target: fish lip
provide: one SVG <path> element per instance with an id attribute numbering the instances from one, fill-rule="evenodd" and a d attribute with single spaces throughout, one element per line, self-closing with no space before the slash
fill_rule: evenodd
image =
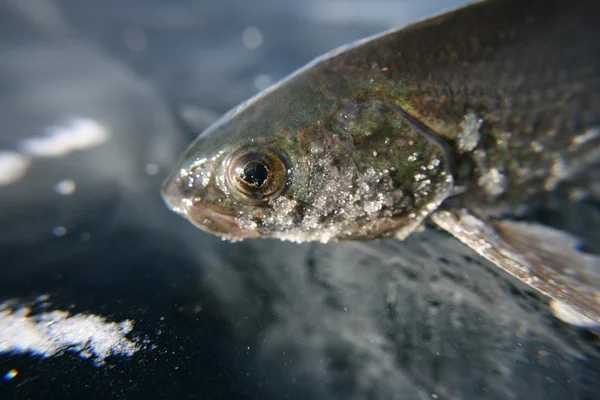
<path id="1" fill-rule="evenodd" d="M 259 236 L 259 232 L 254 230 L 249 230 L 242 228 L 238 218 L 235 214 L 227 213 L 220 210 L 215 206 L 198 201 L 188 206 L 186 216 L 191 223 L 203 230 L 229 240 L 240 240 L 250 238 L 255 238 Z"/>
<path id="2" fill-rule="evenodd" d="M 243 228 L 239 220 L 235 214 L 225 212 L 209 202 L 201 201 L 207 194 L 207 190 L 190 189 L 184 184 L 185 180 L 185 176 L 173 175 L 167 178 L 164 182 L 161 189 L 161 195 L 168 208 L 187 219 L 195 226 L 205 231 L 230 240 L 241 240 L 247 238 L 254 238 L 259 236 L 259 232 L 252 230 L 248 230 Z"/>

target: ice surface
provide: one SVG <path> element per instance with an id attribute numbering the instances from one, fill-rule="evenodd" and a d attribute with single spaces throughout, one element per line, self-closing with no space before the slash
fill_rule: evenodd
<path id="1" fill-rule="evenodd" d="M 214 262 L 218 266 L 198 290 L 201 299 L 208 293 L 219 294 L 228 306 L 219 315 L 230 315 L 238 335 L 259 335 L 261 344 L 253 349 L 260 354 L 261 365 L 281 365 L 292 382 L 309 382 L 315 397 L 332 399 L 365 398 L 390 399 L 402 392 L 402 398 L 427 398 L 434 392 L 442 399 L 477 398 L 484 392 L 487 399 L 519 398 L 524 392 L 532 399 L 557 399 L 577 397 L 581 390 L 580 370 L 589 364 L 581 358 L 582 351 L 589 355 L 596 354 L 591 346 L 557 331 L 550 307 L 527 291 L 527 287 L 503 273 L 495 266 L 477 257 L 470 249 L 443 232 L 428 230 L 402 241 L 390 240 L 367 243 L 340 243 L 297 245 L 267 241 L 244 242 L 233 260 L 220 255 Z M 263 316 L 271 321 L 255 329 L 251 321 Z M 267 302 L 248 302 L 258 291 Z M 250 268 L 248 254 L 252 254 L 252 265 L 259 266 Z M 240 321 L 238 314 L 249 317 Z"/>

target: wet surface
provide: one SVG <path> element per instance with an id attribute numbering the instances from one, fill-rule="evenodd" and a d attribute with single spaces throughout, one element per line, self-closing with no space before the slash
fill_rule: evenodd
<path id="1" fill-rule="evenodd" d="M 432 229 L 403 241 L 303 245 L 263 240 L 231 244 L 198 230 L 166 208 L 159 196 L 160 184 L 187 143 L 221 113 L 325 51 L 352 40 L 396 26 L 453 4 L 449 0 L 422 8 L 408 2 L 263 2 L 250 8 L 243 1 L 219 2 L 105 2 L 92 8 L 77 1 L 25 3 L 0 18 L 0 154 L 16 154 L 24 168 L 12 170 L 11 182 L 0 187 L 0 327 L 11 316 L 23 316 L 11 325 L 22 330 L 20 342 L 0 331 L 0 388 L 3 398 L 157 397 L 180 398 L 388 398 L 591 399 L 600 397 L 600 353 L 596 334 L 569 326 L 553 318 L 546 299 L 502 273 L 446 234 Z M 69 327 L 50 312 L 67 310 L 70 316 L 101 316 L 106 323 L 131 321 L 131 332 L 91 333 L 89 319 Z M 586 231 L 597 210 L 584 208 L 539 216 Z M 107 358 L 93 351 L 124 339 L 138 346 L 131 356 L 115 345 Z M 60 337 L 67 343 L 49 357 L 31 350 Z M 25 144 L 27 138 L 45 139 L 34 150 Z"/>

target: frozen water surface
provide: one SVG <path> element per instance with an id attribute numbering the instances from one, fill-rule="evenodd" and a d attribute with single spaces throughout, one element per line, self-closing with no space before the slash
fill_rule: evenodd
<path id="1" fill-rule="evenodd" d="M 105 1 L 95 5 L 75 0 L 12 1 L 0 18 L 0 305 L 0 392 L 3 398 L 187 398 L 442 399 L 600 399 L 600 356 L 596 331 L 572 326 L 554 318 L 549 301 L 506 275 L 446 234 L 429 228 L 402 241 L 300 245 L 272 240 L 258 240 L 232 244 L 203 233 L 166 208 L 159 196 L 160 183 L 186 145 L 217 116 L 318 55 L 337 46 L 459 4 L 453 0 L 389 2 L 385 0 L 263 1 Z M 538 218 L 573 228 L 597 252 L 598 207 L 584 203 L 574 211 L 566 206 Z M 353 212 L 368 213 L 388 200 L 376 197 L 357 205 Z M 594 129 L 573 142 L 586 161 L 586 143 L 598 137 Z M 465 147 L 476 144 L 476 120 L 466 121 Z M 553 185 L 578 166 L 556 163 Z M 501 176 L 489 171 L 490 191 L 501 190 Z M 366 174 L 358 191 L 368 192 L 376 178 Z M 276 203 L 282 225 L 292 204 Z M 339 201 L 353 201 L 324 196 L 321 211 Z"/>

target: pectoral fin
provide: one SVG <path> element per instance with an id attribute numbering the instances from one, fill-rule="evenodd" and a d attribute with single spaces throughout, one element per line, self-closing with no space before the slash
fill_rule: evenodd
<path id="1" fill-rule="evenodd" d="M 465 209 L 438 210 L 429 217 L 434 223 L 451 234 L 485 258 L 525 283 L 562 304 L 555 303 L 552 308 L 554 315 L 569 323 L 579 320 L 587 322 L 575 325 L 589 326 L 593 323 L 582 317 L 590 318 L 595 324 L 600 324 L 600 257 L 580 252 L 577 247 L 581 240 L 571 234 L 538 224 L 512 221 L 487 221 L 474 215 Z M 564 317 L 563 310 L 569 310 L 568 318 Z M 576 313 L 580 313 L 582 318 L 574 318 Z"/>

